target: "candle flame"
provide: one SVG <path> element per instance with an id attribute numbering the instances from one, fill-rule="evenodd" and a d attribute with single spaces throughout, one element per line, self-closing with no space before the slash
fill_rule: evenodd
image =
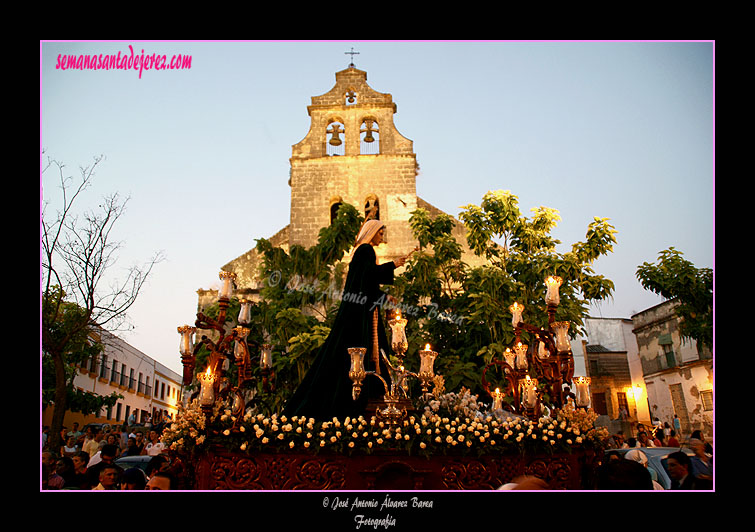
<path id="1" fill-rule="evenodd" d="M 428 344 L 430 343 L 426 344 L 425 349 L 427 351 L 431 350 L 430 349 L 430 344 Z"/>

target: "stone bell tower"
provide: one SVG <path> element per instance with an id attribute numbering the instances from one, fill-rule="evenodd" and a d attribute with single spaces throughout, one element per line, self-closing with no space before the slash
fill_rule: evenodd
<path id="1" fill-rule="evenodd" d="M 316 243 L 320 228 L 329 225 L 341 203 L 348 203 L 360 209 L 364 216 L 377 218 L 386 224 L 385 243 L 376 249 L 379 261 L 389 260 L 408 253 L 417 245 L 408 223 L 411 212 L 417 208 L 416 179 L 418 168 L 412 142 L 397 131 L 392 118 L 397 109 L 390 94 L 377 92 L 366 83 L 366 72 L 356 69 L 353 64 L 336 74 L 336 85 L 327 93 L 311 98 L 311 104 L 307 108 L 312 124 L 303 140 L 293 146 L 290 161 L 291 213 L 289 232 L 289 245 L 299 244 L 307 247 Z"/>

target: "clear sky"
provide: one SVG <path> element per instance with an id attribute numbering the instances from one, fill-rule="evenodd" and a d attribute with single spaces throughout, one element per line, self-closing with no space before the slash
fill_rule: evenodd
<path id="1" fill-rule="evenodd" d="M 367 72 L 367 83 L 375 90 L 391 94 L 398 108 L 394 120 L 400 133 L 413 141 L 420 167 L 417 195 L 453 216 L 464 204 L 479 203 L 486 190 L 506 189 L 518 196 L 523 214 L 540 205 L 558 209 L 562 218 L 554 233 L 566 249 L 583 238 L 594 216 L 610 218 L 618 233 L 614 253 L 595 262 L 594 269 L 616 283 L 614 298 L 591 309 L 592 317 L 626 318 L 663 300 L 641 288 L 634 275 L 639 264 L 656 261 L 659 252 L 673 245 L 698 267 L 714 267 L 714 42 L 514 42 L 356 41 L 266 42 L 125 41 L 121 42 L 43 42 L 40 49 L 40 151 L 65 163 L 73 176 L 97 155 L 106 156 L 81 207 L 94 207 L 103 195 L 115 192 L 130 197 L 126 213 L 115 228 L 123 246 L 114 274 L 163 250 L 166 260 L 158 265 L 129 314 L 135 330 L 121 336 L 133 346 L 180 373 L 178 325 L 195 322 L 198 289 L 217 287 L 220 267 L 255 246 L 255 238 L 269 237 L 288 224 L 290 205 L 288 181 L 290 149 L 309 132 L 309 99 L 332 89 L 336 72 L 348 67 L 353 47 L 355 67 Z M 59 55 L 132 54 L 191 55 L 191 68 L 179 70 L 97 70 L 57 69 Z M 39 177 L 43 200 L 55 206 L 61 198 L 56 181 L 47 172 Z"/>

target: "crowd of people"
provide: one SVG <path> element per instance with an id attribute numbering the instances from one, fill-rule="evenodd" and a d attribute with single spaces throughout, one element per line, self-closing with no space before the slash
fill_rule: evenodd
<path id="1" fill-rule="evenodd" d="M 71 429 L 63 428 L 60 435 L 63 445 L 59 448 L 52 448 L 48 443 L 48 434 L 43 429 L 42 454 L 42 490 L 168 490 L 177 489 L 178 477 L 176 473 L 181 469 L 181 462 L 171 455 L 161 441 L 161 427 L 130 426 L 126 424 L 118 427 L 88 425 L 84 431 L 79 430 L 79 423 L 73 423 Z M 130 456 L 147 456 L 145 468 L 137 467 L 125 468 L 116 463 L 116 459 Z"/>
<path id="2" fill-rule="evenodd" d="M 626 482 L 633 482 L 640 477 L 646 481 L 647 477 L 640 469 L 624 462 L 631 461 L 639 464 L 650 473 L 651 489 L 663 489 L 657 481 L 657 472 L 648 466 L 648 458 L 643 449 L 660 447 L 679 448 L 668 455 L 666 468 L 672 483 L 671 490 L 705 490 L 713 488 L 713 449 L 700 430 L 695 430 L 680 442 L 677 431 L 667 423 L 661 425 L 656 419 L 650 429 L 639 422 L 636 426 L 636 435 L 625 439 L 622 431 L 612 435 L 610 439 L 604 462 L 604 470 L 616 470 L 616 474 L 607 475 L 603 480 L 607 484 L 613 483 L 617 485 L 616 489 L 630 489 L 618 482 L 619 473 L 634 470 L 637 474 L 635 480 L 630 474 L 625 477 Z M 615 449 L 631 449 L 623 454 L 617 453 Z M 692 456 L 682 450 L 684 448 L 691 450 Z M 612 462 L 622 460 L 618 465 Z"/>
<path id="3" fill-rule="evenodd" d="M 595 470 L 594 478 L 587 480 L 586 488 L 590 489 L 610 491 L 643 490 L 665 490 L 658 478 L 658 473 L 650 464 L 646 449 L 657 447 L 676 448 L 679 450 L 670 449 L 666 459 L 666 470 L 671 483 L 670 490 L 711 490 L 713 486 L 713 468 L 712 445 L 706 440 L 702 431 L 696 430 L 680 442 L 677 431 L 667 424 L 663 425 L 654 422 L 653 427 L 649 428 L 638 422 L 635 428 L 636 436 L 625 439 L 622 431 L 612 435 L 599 466 Z M 497 489 L 502 490 L 548 490 L 548 485 L 542 479 L 530 476 L 524 476 L 515 479 Z M 692 450 L 692 456 L 683 449 Z"/>

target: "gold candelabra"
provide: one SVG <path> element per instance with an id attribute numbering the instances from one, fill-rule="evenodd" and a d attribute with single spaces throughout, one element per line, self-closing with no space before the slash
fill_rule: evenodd
<path id="1" fill-rule="evenodd" d="M 493 399 L 494 408 L 502 406 L 502 397 L 506 395 L 512 397 L 511 409 L 530 418 L 538 417 L 542 410 L 543 395 L 547 394 L 551 405 L 561 408 L 566 400 L 564 385 L 571 385 L 574 377 L 574 362 L 568 335 L 570 326 L 569 322 L 555 320 L 556 311 L 560 302 L 559 289 L 563 281 L 558 276 L 549 276 L 545 281 L 547 291 L 545 298 L 548 316 L 548 327 L 536 327 L 523 321 L 524 305 L 516 302 L 509 307 L 512 317 L 515 338 L 513 348 L 507 348 L 503 355 L 503 359 L 494 359 L 484 369 L 482 375 L 482 386 Z M 504 393 L 499 387 L 492 391 L 486 377 L 488 370 L 497 366 L 503 369 L 505 384 Z M 577 380 L 580 399 L 576 406 L 586 407 L 589 402 L 589 379 L 582 377 Z M 534 341 L 532 346 L 522 343 L 522 332 L 527 332 Z M 538 378 L 530 378 L 530 372 L 538 374 Z"/>
<path id="2" fill-rule="evenodd" d="M 400 313 L 389 321 L 392 331 L 392 338 L 391 345 L 396 353 L 399 363 L 394 366 L 381 348 L 380 354 L 388 369 L 390 384 L 377 372 L 365 370 L 364 359 L 367 349 L 363 347 L 356 347 L 348 348 L 351 362 L 349 376 L 352 381 L 352 397 L 355 401 L 360 396 L 363 380 L 369 376 L 377 377 L 383 384 L 385 392 L 383 398 L 383 407 L 376 407 L 376 417 L 391 424 L 396 424 L 407 415 L 407 405 L 411 404 L 409 396 L 407 381 L 409 377 L 416 378 L 421 384 L 423 393 L 426 394 L 430 385 L 435 377 L 434 362 L 437 357 L 438 353 L 431 350 L 429 344 L 419 352 L 420 358 L 420 368 L 417 373 L 406 370 L 404 363 L 404 359 L 408 344 L 405 333 L 406 319 L 401 318 Z"/>
<path id="3" fill-rule="evenodd" d="M 183 366 L 183 385 L 190 385 L 194 381 L 197 355 L 201 347 L 205 346 L 210 351 L 205 371 L 196 376 L 200 386 L 198 397 L 203 412 L 209 418 L 217 400 L 225 400 L 231 397 L 231 410 L 237 421 L 233 428 L 237 429 L 247 404 L 243 391 L 255 381 L 253 369 L 255 363 L 259 364 L 263 381 L 263 389 L 269 392 L 272 386 L 271 381 L 273 375 L 272 346 L 268 344 L 259 345 L 260 352 L 258 356 L 252 357 L 248 337 L 250 330 L 252 300 L 240 299 L 241 307 L 236 326 L 229 331 L 225 328 L 226 316 L 233 293 L 233 284 L 237 276 L 231 272 L 221 271 L 219 277 L 222 283 L 218 293 L 219 315 L 214 319 L 199 311 L 194 326 L 187 325 L 179 326 L 177 330 L 181 337 L 179 349 Z M 237 384 L 231 389 L 227 374 L 231 364 L 237 367 Z M 195 342 L 195 334 L 200 330 L 215 331 L 217 339 L 213 340 L 206 335 L 202 335 L 200 342 Z"/>

